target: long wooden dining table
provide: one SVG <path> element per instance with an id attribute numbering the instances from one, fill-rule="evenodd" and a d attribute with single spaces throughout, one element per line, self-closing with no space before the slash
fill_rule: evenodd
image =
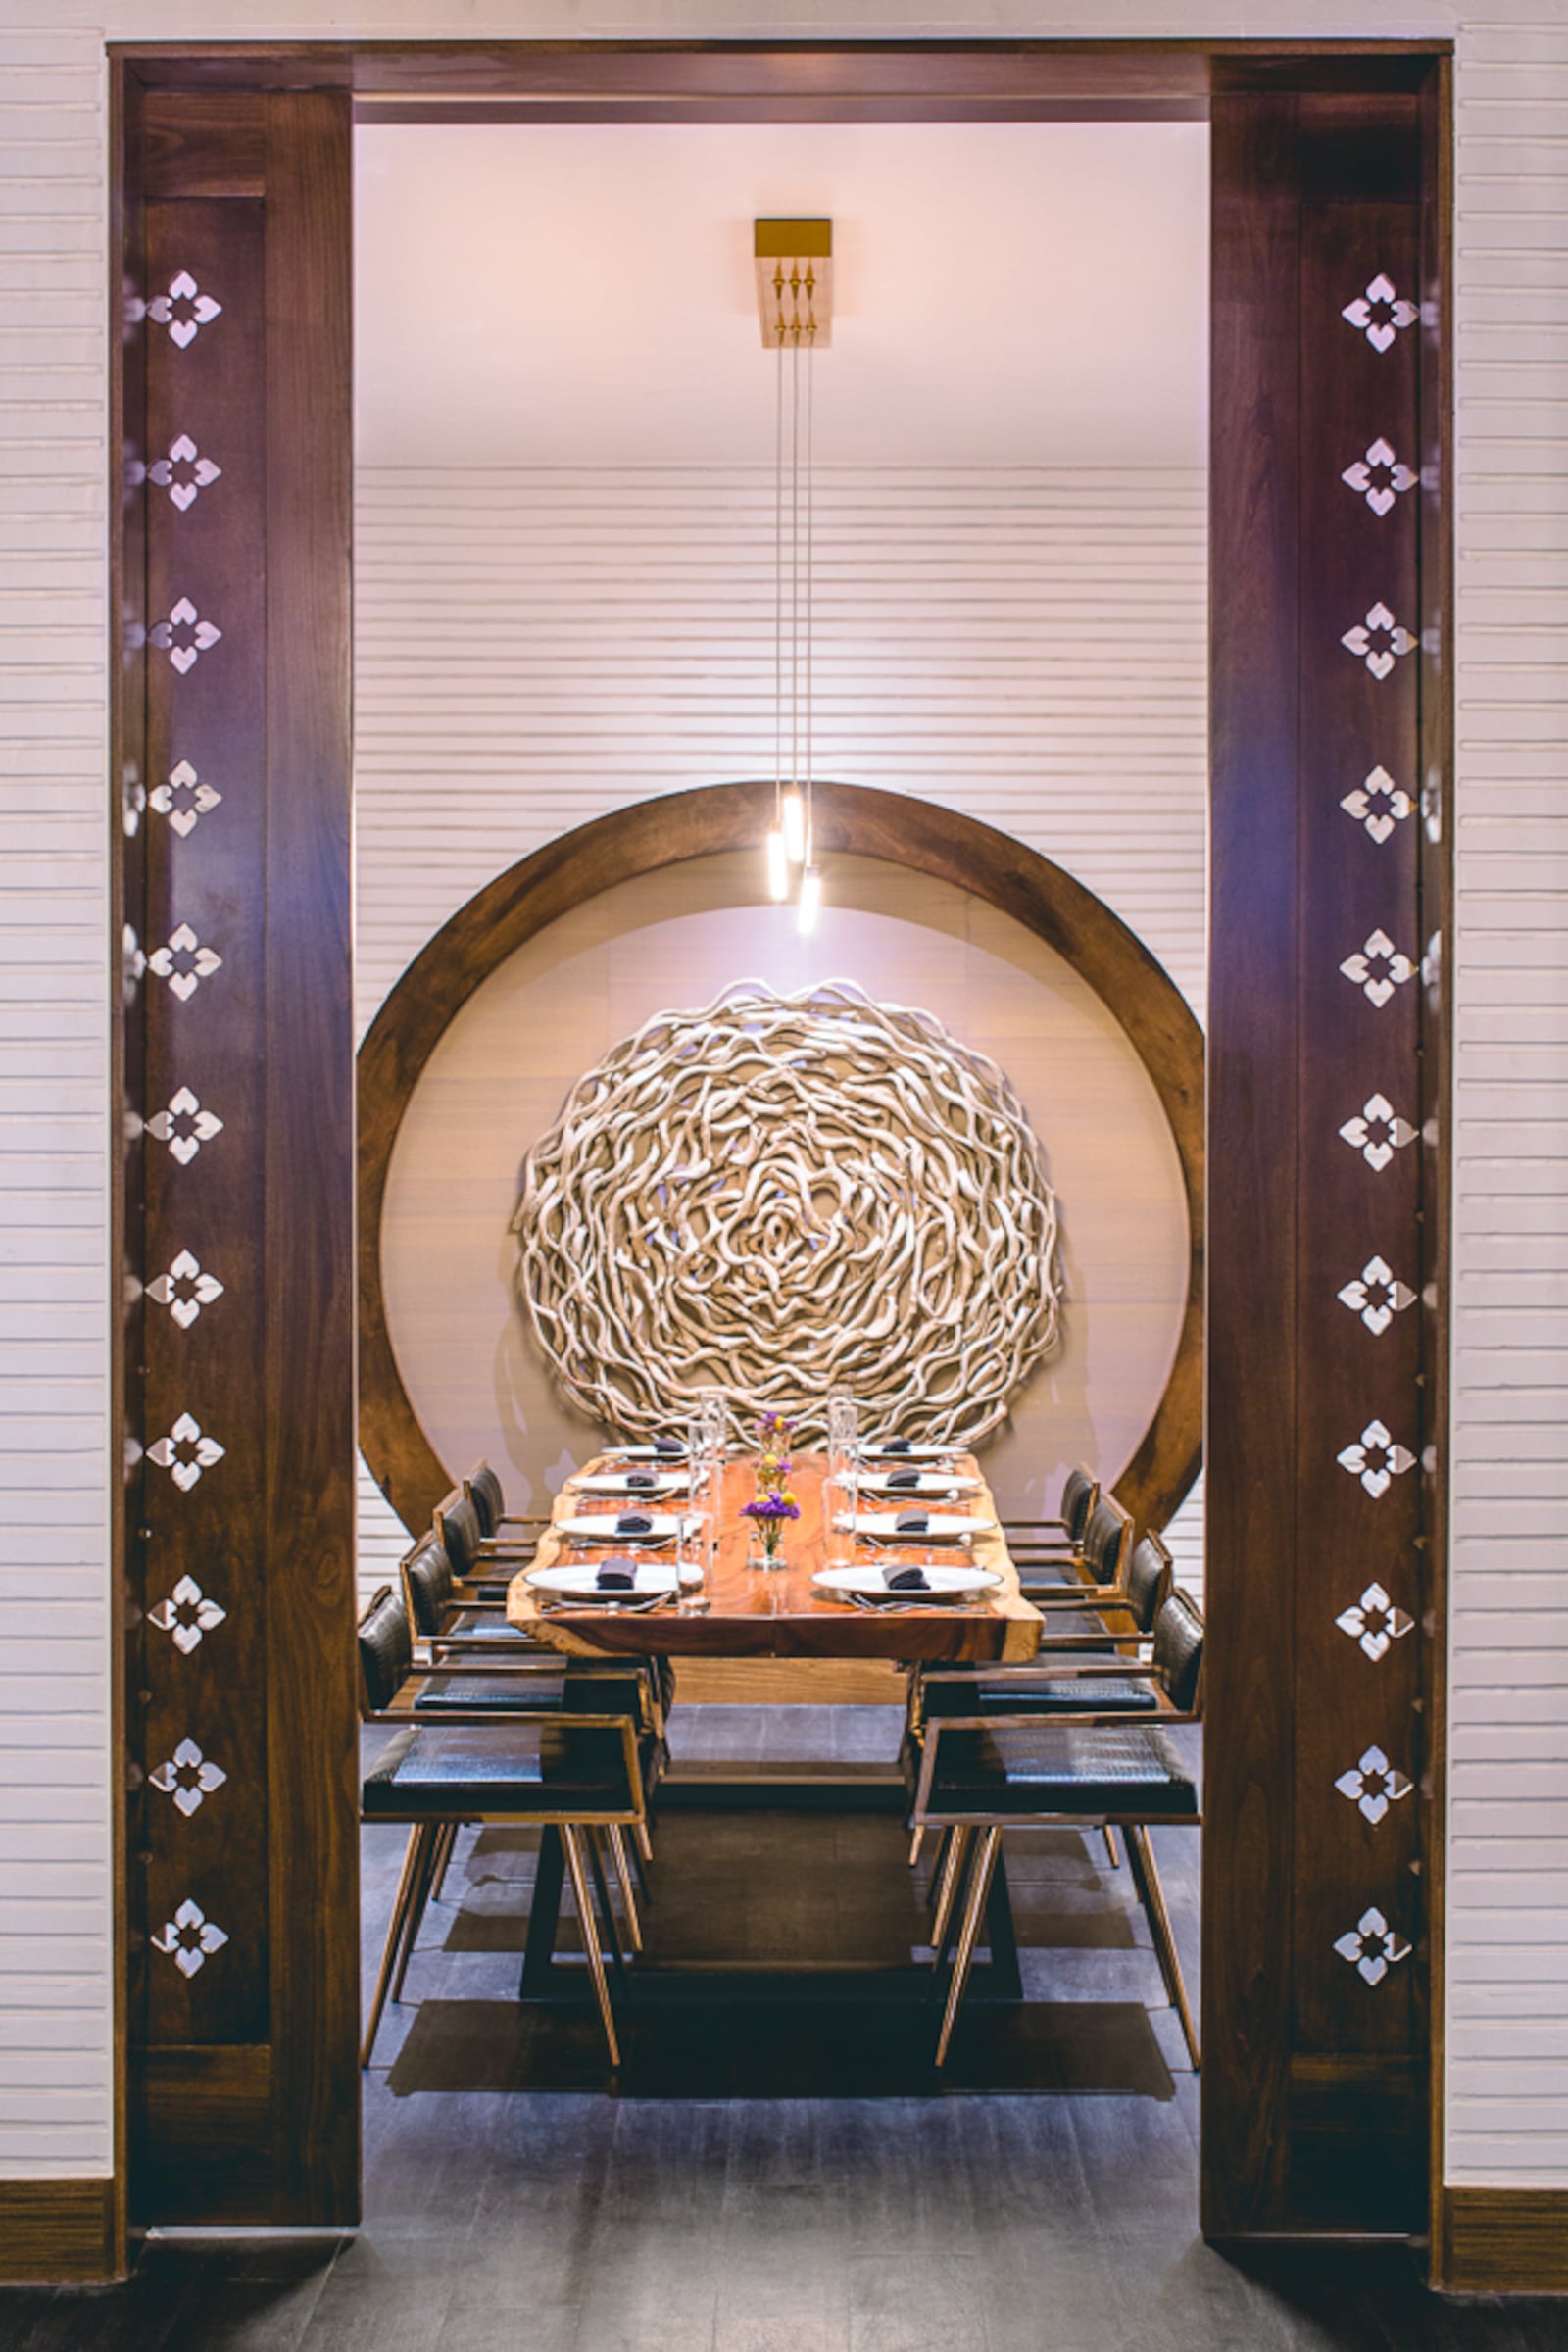
<path id="1" fill-rule="evenodd" d="M 834 1598 L 811 1581 L 827 1560 L 822 1492 L 829 1472 L 824 1455 L 796 1455 L 789 1482 L 802 1515 L 786 1525 L 783 1567 L 753 1565 L 754 1535 L 741 1507 L 756 1494 L 756 1459 L 741 1457 L 725 1464 L 704 1612 L 695 1613 L 671 1601 L 656 1608 L 616 1606 L 597 1598 L 576 1608 L 530 1586 L 529 1571 L 567 1560 L 591 1565 L 602 1547 L 567 1543 L 559 1523 L 605 1509 L 605 1555 L 637 1553 L 612 1534 L 618 1512 L 644 1503 L 604 1498 L 569 1482 L 556 1499 L 550 1527 L 508 1585 L 508 1621 L 567 1656 L 890 1661 L 905 1666 L 945 1662 L 1026 1663 L 1037 1654 L 1044 1619 L 1024 1597 L 989 1488 L 970 1455 L 955 1465 L 979 1485 L 963 1494 L 963 1507 L 988 1525 L 967 1544 L 968 1557 L 1000 1579 L 984 1596 L 961 1603 L 901 1597 L 860 1607 Z M 934 1981 L 928 1968 L 734 1974 L 644 1964 L 619 1977 L 623 1991 L 642 2001 L 712 2001 L 725 1988 L 752 2001 L 780 1997 L 808 1981 L 817 1999 L 929 2000 Z M 547 1828 L 541 1839 L 519 1991 L 524 2000 L 580 1999 L 580 1971 L 562 1965 L 556 1949 L 564 1868 L 559 1833 Z M 976 1974 L 977 1996 L 1016 2002 L 1022 1991 L 1005 1868 L 998 1863 L 987 1904 L 988 1962 Z M 953 1564 L 954 1546 L 904 1542 L 863 1555 L 876 1566 Z M 686 1499 L 679 1493 L 658 1507 L 678 1513 Z M 604 1470 L 614 1457 L 601 1457 L 579 1476 Z"/>
<path id="2" fill-rule="evenodd" d="M 782 1568 L 752 1566 L 753 1526 L 740 1512 L 756 1492 L 756 1462 L 744 1457 L 726 1462 L 705 1613 L 689 1613 L 672 1601 L 659 1608 L 612 1609 L 597 1598 L 575 1608 L 541 1594 L 528 1582 L 529 1571 L 569 1558 L 591 1561 L 596 1549 L 571 1547 L 559 1530 L 563 1519 L 592 1514 L 603 1499 L 566 1485 L 555 1501 L 551 1527 L 510 1583 L 507 1611 L 510 1622 L 567 1655 L 663 1655 L 677 1658 L 882 1659 L 910 1662 L 1028 1662 L 1037 1652 L 1043 1621 L 1023 1595 L 990 1491 L 971 1456 L 959 1457 L 958 1470 L 980 1482 L 961 1506 L 989 1525 L 968 1543 L 967 1556 L 1001 1580 L 986 1595 L 964 1603 L 899 1598 L 866 1606 L 837 1600 L 811 1581 L 827 1560 L 822 1493 L 829 1467 L 824 1455 L 796 1456 L 790 1482 L 802 1515 L 785 1526 Z M 901 1566 L 952 1564 L 955 1549 L 914 1540 L 865 1557 Z M 638 1549 L 613 1538 L 617 1512 L 637 1506 L 627 1499 L 605 1506 L 606 1553 Z M 679 1513 L 685 1498 L 677 1494 L 662 1507 Z M 588 1473 L 604 1468 L 609 1457 L 588 1465 Z"/>

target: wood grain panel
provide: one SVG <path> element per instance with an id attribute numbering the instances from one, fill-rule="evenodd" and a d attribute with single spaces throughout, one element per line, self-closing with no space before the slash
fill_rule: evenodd
<path id="1" fill-rule="evenodd" d="M 0 2181 L 0 2283 L 107 2281 L 123 2274 L 122 2246 L 118 2241 L 116 2181 L 104 2178 L 80 2180 L 20 2180 Z"/>
<path id="2" fill-rule="evenodd" d="M 1210 1211 L 1225 1246 L 1209 1270 L 1207 1343 L 1206 1553 L 1208 1721 L 1223 1728 L 1208 1742 L 1203 1925 L 1202 2217 L 1206 2233 L 1223 2237 L 1278 2227 L 1288 2144 L 1292 1809 L 1279 1799 L 1294 1775 L 1294 1703 L 1289 1636 L 1295 1609 L 1295 1366 L 1298 1103 L 1296 829 L 1298 686 L 1298 242 L 1296 101 L 1216 98 L 1213 115 L 1211 574 L 1217 583 L 1211 661 L 1211 974 L 1208 1063 Z"/>
<path id="3" fill-rule="evenodd" d="M 1434 2283 L 1454 2294 L 1568 2294 L 1568 2188 L 1447 2186 L 1440 2194 L 1441 2234 L 1434 2266 Z"/>
<path id="4" fill-rule="evenodd" d="M 357 1661 L 354 1641 L 355 1367 L 350 568 L 352 495 L 350 120 L 345 98 L 315 92 L 269 95 L 267 137 L 268 507 L 267 958 L 268 998 L 265 1393 L 270 1438 L 266 1506 L 272 1912 L 289 1926 L 273 1944 L 272 2217 L 281 2222 L 353 2222 L 359 2211 Z"/>

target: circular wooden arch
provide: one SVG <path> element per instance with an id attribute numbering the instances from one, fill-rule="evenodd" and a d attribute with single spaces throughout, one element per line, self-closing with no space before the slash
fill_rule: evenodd
<path id="1" fill-rule="evenodd" d="M 558 838 L 478 891 L 433 937 L 387 996 L 359 1053 L 360 1437 L 371 1472 L 409 1528 L 418 1529 L 451 1483 L 408 1398 L 388 1334 L 380 1265 L 381 1213 L 396 1136 L 425 1065 L 448 1025 L 479 985 L 523 944 L 565 913 L 618 884 L 683 861 L 760 845 L 773 816 L 773 783 L 745 781 L 637 803 Z M 1140 1526 L 1163 1526 L 1193 1483 L 1202 1458 L 1203 1039 L 1193 1013 L 1161 965 L 1103 903 L 1059 867 L 1002 831 L 931 802 L 862 787 L 820 783 L 815 787 L 815 830 L 821 851 L 872 858 L 955 884 L 1004 911 L 1057 952 L 1105 1004 L 1133 1045 L 1158 1096 L 1179 1155 L 1191 1239 L 1188 1296 L 1175 1359 L 1158 1406 L 1114 1491 Z"/>

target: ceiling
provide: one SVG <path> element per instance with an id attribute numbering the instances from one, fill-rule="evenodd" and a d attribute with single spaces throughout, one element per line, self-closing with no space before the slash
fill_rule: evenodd
<path id="1" fill-rule="evenodd" d="M 356 130 L 356 325 L 358 458 L 368 466 L 582 466 L 772 463 L 774 366 L 761 346 L 750 255 L 757 215 L 830 215 L 835 237 L 833 344 L 815 363 L 818 465 L 1200 466 L 1206 457 L 1208 127 L 1184 123 L 732 126 L 363 125 Z"/>

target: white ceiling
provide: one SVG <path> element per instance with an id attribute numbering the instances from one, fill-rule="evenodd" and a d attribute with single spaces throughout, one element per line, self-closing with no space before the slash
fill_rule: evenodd
<path id="1" fill-rule="evenodd" d="M 363 126 L 357 131 L 356 320 L 359 459 L 375 466 L 772 463 L 773 366 L 760 344 L 750 254 L 757 215 L 830 215 L 835 238 L 833 347 L 816 360 L 817 463 L 939 466 L 1201 466 L 1206 458 L 1208 143 L 1204 124 L 1101 124 L 711 126 Z"/>

